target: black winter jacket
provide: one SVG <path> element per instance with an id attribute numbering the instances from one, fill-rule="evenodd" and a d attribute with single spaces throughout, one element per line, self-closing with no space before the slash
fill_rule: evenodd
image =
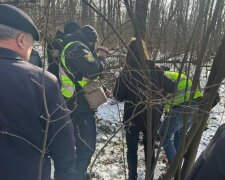
<path id="1" fill-rule="evenodd" d="M 67 48 L 65 52 L 65 62 L 70 71 L 70 72 L 75 76 L 70 78 L 72 78 L 76 85 L 76 95 L 72 98 L 67 101 L 68 103 L 67 102 L 68 107 L 72 110 L 76 107 L 75 113 L 76 112 L 81 112 L 92 111 L 89 106 L 83 94 L 82 89 L 76 81 L 80 81 L 84 78 L 92 79 L 92 80 L 99 76 L 102 71 L 103 71 L 105 63 L 105 58 L 101 57 L 94 57 L 81 33 L 81 32 L 78 31 L 73 35 L 69 37 L 69 41 L 67 38 L 67 43 L 75 41 L 79 41 L 85 45 L 86 46 L 80 45 L 76 43 Z"/>
<path id="2" fill-rule="evenodd" d="M 49 180 L 50 174 L 50 162 L 48 156 L 50 156 L 54 162 L 55 176 L 58 180 L 71 180 L 75 179 L 75 154 L 73 128 L 72 124 L 66 110 L 65 102 L 60 92 L 57 80 L 52 74 L 47 72 L 43 75 L 41 68 L 34 66 L 27 62 L 23 61 L 17 56 L 15 52 L 8 49 L 0 48 L 0 82 L 1 86 L 0 91 L 0 162 L 0 179 L 5 180 L 34 180 L 38 178 L 39 164 L 44 138 L 46 122 L 46 116 L 42 91 L 42 80 L 44 77 L 44 83 L 48 113 L 50 114 L 51 121 L 49 126 L 47 142 L 47 152 L 44 159 L 43 166 L 43 180 Z"/>
<path id="3" fill-rule="evenodd" d="M 33 49 L 31 53 L 29 63 L 30 63 L 41 68 L 43 67 L 42 61 L 40 56 L 38 52 L 37 51 Z"/>
<path id="4" fill-rule="evenodd" d="M 117 79 L 113 94 L 115 98 L 119 101 L 125 101 L 124 112 L 124 118 L 123 118 L 125 122 L 134 115 L 144 109 L 146 105 L 147 88 L 144 80 L 143 71 L 139 68 L 134 68 L 126 66 L 122 71 Z M 156 103 L 158 104 L 153 106 L 153 109 L 157 109 L 161 106 L 163 97 L 162 92 L 167 91 L 165 92 L 172 93 L 175 88 L 175 83 L 169 79 L 165 76 L 160 68 L 154 65 L 153 61 L 148 61 L 148 69 L 151 75 L 151 81 L 152 99 L 152 103 Z M 132 121 L 136 125 L 133 127 L 143 126 L 143 124 L 146 124 L 147 112 L 145 109 L 141 114 L 135 117 Z"/>

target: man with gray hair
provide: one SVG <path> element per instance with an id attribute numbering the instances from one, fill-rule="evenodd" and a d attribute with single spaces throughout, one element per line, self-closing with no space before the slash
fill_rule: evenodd
<path id="1" fill-rule="evenodd" d="M 18 8 L 10 5 L 2 4 L 0 7 L 0 82 L 1 86 L 0 91 L 0 159 L 0 179 L 9 180 L 34 180 L 39 179 L 46 180 L 50 180 L 50 156 L 54 164 L 55 173 L 54 175 L 57 180 L 75 180 L 75 140 L 73 134 L 73 127 L 70 120 L 65 103 L 60 91 L 57 79 L 51 73 L 45 72 L 40 68 L 32 66 L 28 61 L 34 44 L 34 40 L 39 40 L 39 34 L 37 29 L 30 17 Z M 44 152 L 43 163 L 40 163 Z M 46 142 L 46 148 L 44 145 Z"/>

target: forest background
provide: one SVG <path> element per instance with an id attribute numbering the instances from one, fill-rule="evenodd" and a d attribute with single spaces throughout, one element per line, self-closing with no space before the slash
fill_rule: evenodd
<path id="1" fill-rule="evenodd" d="M 193 166 L 202 134 L 206 126 L 213 101 L 225 76 L 225 41 L 224 37 L 225 33 L 225 22 L 224 0 L 0 0 L 0 3 L 6 3 L 14 5 L 22 9 L 30 15 L 41 32 L 42 38 L 40 43 L 43 48 L 43 60 L 46 61 L 46 53 L 45 48 L 48 39 L 54 36 L 56 30 L 62 30 L 65 23 L 69 21 L 77 21 L 81 26 L 89 24 L 96 28 L 99 35 L 99 40 L 98 45 L 106 46 L 110 49 L 111 55 L 108 61 L 104 81 L 108 88 L 112 88 L 115 81 L 115 74 L 125 64 L 125 55 L 128 49 L 127 44 L 133 35 L 139 43 L 139 53 L 143 57 L 143 48 L 141 45 L 141 38 L 145 41 L 151 54 L 151 59 L 160 65 L 165 65 L 169 66 L 174 70 L 184 73 L 193 80 L 192 93 L 198 88 L 204 92 L 203 103 L 199 109 L 193 125 L 186 136 L 183 137 L 183 142 L 182 147 L 178 152 L 174 162 L 170 167 L 165 175 L 164 179 L 170 179 L 178 174 L 177 179 L 182 179 Z M 153 175 L 154 169 L 147 161 L 147 166 L 145 178 L 147 180 Z M 151 88 L 149 88 L 147 110 L 151 115 Z M 148 158 L 146 159 L 151 159 L 153 148 L 149 143 Z M 151 128 L 151 116 L 148 116 L 148 128 Z M 206 83 L 201 83 L 202 75 L 207 80 Z M 181 163 L 186 151 L 185 159 L 183 164 Z M 150 140 L 152 135 L 150 131 L 148 137 Z M 145 75 L 150 79 L 149 74 Z M 142 62 L 143 67 L 146 65 Z M 147 86 L 149 81 L 146 81 Z M 157 154 L 158 157 L 160 151 Z"/>

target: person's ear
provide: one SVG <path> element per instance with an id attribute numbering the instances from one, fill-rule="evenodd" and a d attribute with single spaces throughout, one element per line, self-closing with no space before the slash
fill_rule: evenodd
<path id="1" fill-rule="evenodd" d="M 26 34 L 22 33 L 18 35 L 16 39 L 16 42 L 18 46 L 22 49 L 24 49 L 26 41 L 25 43 L 26 38 L 25 40 L 25 35 Z"/>

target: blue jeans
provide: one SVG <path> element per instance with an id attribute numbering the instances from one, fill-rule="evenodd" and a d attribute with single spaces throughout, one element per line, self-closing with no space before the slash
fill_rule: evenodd
<path id="1" fill-rule="evenodd" d="M 166 117 L 165 120 L 162 125 L 159 133 L 161 138 L 166 134 L 166 136 L 163 142 L 163 147 L 167 156 L 169 163 L 171 163 L 175 156 L 177 151 L 179 148 L 181 143 L 183 130 L 184 121 L 185 115 L 185 111 L 187 114 L 186 107 L 184 106 L 177 106 L 173 108 L 173 109 L 170 117 Z M 195 111 L 195 104 L 193 103 L 190 107 L 188 117 L 186 117 L 188 122 L 187 123 L 187 127 L 190 128 L 192 123 L 192 119 Z M 167 127 L 168 125 L 168 129 L 167 131 Z"/>

